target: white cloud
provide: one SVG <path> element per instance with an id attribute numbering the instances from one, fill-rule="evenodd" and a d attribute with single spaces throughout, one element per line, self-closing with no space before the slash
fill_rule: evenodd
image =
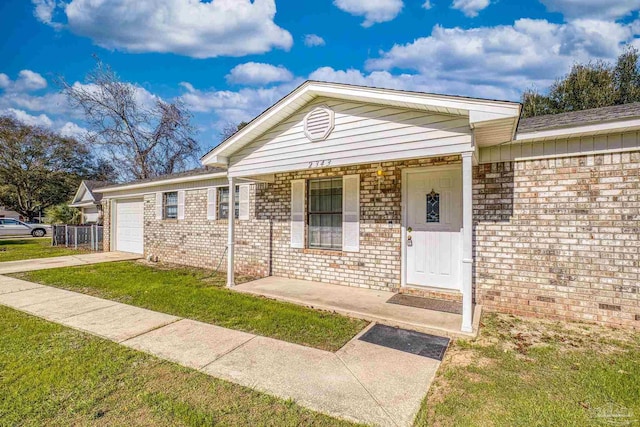
<path id="1" fill-rule="evenodd" d="M 215 116 L 213 125 L 221 128 L 230 123 L 237 123 L 250 120 L 283 97 L 301 83 L 302 79 L 295 79 L 294 81 L 285 83 L 269 88 L 243 88 L 237 91 L 223 90 L 199 90 L 195 89 L 182 95 L 181 99 L 192 112 L 199 113 L 211 113 Z"/>
<path id="2" fill-rule="evenodd" d="M 5 73 L 0 73 L 0 88 L 4 89 L 5 88 L 9 87 L 11 85 L 11 81 L 7 74 L 3 74 Z"/>
<path id="3" fill-rule="evenodd" d="M 315 34 L 306 34 L 304 38 L 304 44 L 308 47 L 323 46 L 326 44 L 324 39 L 321 37 Z"/>
<path id="4" fill-rule="evenodd" d="M 2 114 L 14 117 L 17 120 L 25 124 L 32 126 L 50 127 L 53 125 L 53 121 L 45 114 L 41 114 L 37 116 L 29 114 L 26 111 L 12 108 L 9 108 L 1 111 Z"/>
<path id="5" fill-rule="evenodd" d="M 580 18 L 605 19 L 618 19 L 640 10 L 640 0 L 544 0 L 540 0 L 550 12 L 558 12 L 564 15 L 568 20 Z"/>
<path id="6" fill-rule="evenodd" d="M 429 10 L 433 8 L 433 3 L 432 5 L 431 0 L 425 0 L 425 1 L 422 6 L 424 9 Z"/>
<path id="7" fill-rule="evenodd" d="M 86 136 L 90 132 L 85 128 L 80 126 L 75 123 L 71 122 L 67 122 L 59 128 L 59 134 L 63 136 L 72 138 L 81 139 Z"/>
<path id="8" fill-rule="evenodd" d="M 355 16 L 364 16 L 365 20 L 362 24 L 363 27 L 369 27 L 375 24 L 390 21 L 394 19 L 399 14 L 403 7 L 403 0 L 334 0 L 334 5 L 340 9 Z"/>
<path id="9" fill-rule="evenodd" d="M 32 2 L 35 7 L 33 12 L 35 17 L 40 21 L 55 28 L 55 29 L 59 29 L 63 26 L 61 24 L 53 21 L 53 16 L 55 11 L 57 7 L 56 0 L 32 0 Z"/>
<path id="10" fill-rule="evenodd" d="M 434 27 L 430 36 L 420 38 L 411 43 L 393 46 L 389 51 L 382 52 L 380 57 L 367 61 L 366 68 L 371 71 L 400 69 L 416 71 L 426 82 L 431 81 L 446 93 L 461 94 L 460 88 L 470 88 L 475 96 L 486 96 L 474 88 L 498 88 L 506 95 L 518 93 L 530 86 L 546 87 L 556 78 L 567 72 L 574 62 L 585 62 L 595 59 L 614 60 L 621 51 L 624 44 L 632 40 L 635 32 L 634 26 L 610 22 L 580 20 L 564 24 L 556 24 L 543 20 L 520 19 L 511 26 L 483 27 L 470 29 Z"/>
<path id="11" fill-rule="evenodd" d="M 47 86 L 47 81 L 38 73 L 28 70 L 20 70 L 17 80 L 13 81 L 7 75 L 3 73 L 0 74 L 0 88 L 6 91 L 17 92 L 23 92 L 34 91 L 46 88 Z"/>
<path id="12" fill-rule="evenodd" d="M 485 9 L 490 4 L 490 0 L 453 0 L 452 8 L 462 11 L 466 16 L 470 17 L 474 17 L 478 16 L 479 12 Z"/>
<path id="13" fill-rule="evenodd" d="M 171 53 L 200 58 L 208 58 L 222 56 L 238 56 L 263 53 L 275 48 L 289 49 L 293 43 L 291 34 L 274 23 L 276 11 L 275 0 L 214 0 L 206 2 L 195 0 L 72 0 L 67 4 L 57 3 L 66 16 L 68 28 L 76 34 L 91 38 L 95 44 L 105 48 L 133 52 L 148 52 Z M 55 11 L 50 9 L 53 1 L 37 0 L 35 14 L 45 23 L 62 25 L 51 20 Z"/>
<path id="14" fill-rule="evenodd" d="M 374 71 L 367 74 L 357 69 L 335 70 L 330 67 L 321 67 L 310 74 L 309 79 L 315 80 L 391 89 L 415 91 L 430 93 L 471 96 L 493 99 L 517 99 L 520 94 L 519 90 L 510 87 L 485 84 L 476 84 L 467 82 L 442 79 L 434 79 L 421 74 L 392 74 L 387 71 Z"/>
<path id="15" fill-rule="evenodd" d="M 277 82 L 285 82 L 293 79 L 293 75 L 289 70 L 282 66 L 276 66 L 264 63 L 249 62 L 235 66 L 226 77 L 227 82 L 233 84 L 259 85 Z"/>

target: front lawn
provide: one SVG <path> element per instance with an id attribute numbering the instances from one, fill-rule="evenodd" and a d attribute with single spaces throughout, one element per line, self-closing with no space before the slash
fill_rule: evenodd
<path id="1" fill-rule="evenodd" d="M 44 258 L 76 254 L 81 253 L 81 251 L 63 247 L 55 247 L 51 246 L 51 238 L 25 238 L 23 239 L 0 239 L 0 262 L 11 261 L 40 258 Z"/>
<path id="2" fill-rule="evenodd" d="M 300 425 L 333 426 L 351 424 L 303 408 L 295 404 L 202 374 L 110 342 L 0 306 L 0 424 L 9 426 L 72 425 L 157 426 L 248 425 L 296 426 Z"/>
<path id="3" fill-rule="evenodd" d="M 83 266 L 44 270 L 15 274 L 18 278 L 88 294 L 162 312 L 287 341 L 326 350 L 335 351 L 341 347 L 366 326 L 367 322 L 331 313 L 318 311 L 288 303 L 242 294 L 224 288 L 225 274 L 214 274 L 205 270 L 182 268 L 166 268 L 142 264 L 138 262 L 118 262 Z"/>
<path id="4" fill-rule="evenodd" d="M 638 425 L 640 421 L 640 333 L 628 330 L 616 330 L 594 326 L 525 319 L 503 315 L 490 314 L 484 317 L 480 337 L 474 342 L 459 340 L 449 349 L 415 424 L 422 426 L 574 426 Z"/>

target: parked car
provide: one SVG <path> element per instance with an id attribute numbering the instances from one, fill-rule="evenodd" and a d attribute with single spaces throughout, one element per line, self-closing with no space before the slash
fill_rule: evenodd
<path id="1" fill-rule="evenodd" d="M 46 235 L 47 231 L 51 227 L 41 224 L 30 224 L 11 218 L 0 218 L 0 236 L 13 236 L 30 235 L 34 237 L 42 237 Z"/>

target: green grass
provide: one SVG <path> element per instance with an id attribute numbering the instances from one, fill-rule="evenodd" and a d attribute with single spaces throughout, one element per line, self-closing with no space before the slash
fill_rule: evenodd
<path id="1" fill-rule="evenodd" d="M 223 288 L 225 278 L 223 274 L 212 275 L 209 271 L 184 268 L 162 268 L 134 262 L 118 262 L 84 266 L 35 271 L 14 275 L 26 280 L 67 289 L 179 316 L 322 349 L 334 351 L 341 347 L 366 326 L 366 322 L 327 312 L 322 312 L 288 303 L 243 294 Z"/>
<path id="2" fill-rule="evenodd" d="M 305 409 L 290 401 L 285 401 L 187 369 L 99 338 L 29 316 L 5 307 L 0 308 L 0 425 L 17 426 L 120 425 L 125 426 L 201 426 L 205 425 L 248 426 L 338 426 L 351 424 Z"/>
<path id="3" fill-rule="evenodd" d="M 26 238 L 24 239 L 0 239 L 0 262 L 52 257 L 77 254 L 83 252 L 78 250 L 62 247 L 55 247 L 51 246 L 51 238 Z"/>
<path id="4" fill-rule="evenodd" d="M 484 317 L 480 338 L 476 341 L 457 341 L 448 352 L 418 416 L 416 426 L 585 426 L 612 425 L 599 416 L 608 407 L 630 411 L 632 421 L 628 425 L 640 425 L 640 333 L 627 330 L 617 330 L 580 324 L 565 324 L 546 321 L 526 320 L 510 316 L 493 314 Z"/>

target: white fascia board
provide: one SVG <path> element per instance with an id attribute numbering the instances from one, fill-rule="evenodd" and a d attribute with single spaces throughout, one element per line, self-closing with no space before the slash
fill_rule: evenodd
<path id="1" fill-rule="evenodd" d="M 78 203 L 72 203 L 67 206 L 71 207 L 78 208 L 86 207 L 90 207 L 98 205 L 94 202 L 88 201 L 84 202 Z"/>
<path id="2" fill-rule="evenodd" d="M 517 134 L 514 142 L 528 142 L 548 140 L 571 137 L 575 137 L 617 132 L 623 132 L 640 129 L 640 119 L 632 119 L 632 120 L 598 123 L 589 125 L 561 128 L 534 132 L 520 133 Z"/>
<path id="3" fill-rule="evenodd" d="M 188 182 L 192 182 L 224 177 L 228 176 L 226 172 L 220 172 L 211 174 L 195 175 L 176 178 L 145 182 L 136 184 L 136 183 L 121 186 L 100 188 L 94 191 L 105 194 L 119 191 L 123 191 L 153 187 L 165 185 L 175 184 Z"/>
<path id="4" fill-rule="evenodd" d="M 323 84 L 315 88 L 312 83 L 313 89 L 317 96 L 338 97 L 338 98 L 346 96 L 358 98 L 364 102 L 384 103 L 401 103 L 412 104 L 416 107 L 439 107 L 454 110 L 463 115 L 468 114 L 472 111 L 483 112 L 500 116 L 502 118 L 515 116 L 519 115 L 520 104 L 506 101 L 492 101 L 442 95 L 423 94 L 408 92 L 399 93 L 392 90 L 356 87 L 346 87 L 341 85 Z"/>
<path id="5" fill-rule="evenodd" d="M 290 109 L 290 104 L 295 104 L 301 98 L 306 96 L 310 99 L 320 96 L 357 100 L 381 104 L 397 105 L 399 103 L 408 105 L 418 109 L 424 109 L 425 107 L 442 108 L 457 112 L 461 115 L 469 115 L 471 111 L 483 112 L 487 114 L 477 117 L 478 122 L 498 119 L 513 118 L 517 120 L 520 114 L 521 104 L 507 101 L 495 101 L 440 95 L 436 95 L 397 91 L 386 89 L 369 88 L 330 83 L 307 81 L 256 118 L 244 128 L 212 150 L 201 159 L 202 164 L 207 166 L 222 165 L 220 158 L 228 161 L 228 157 L 248 143 L 252 138 L 260 135 L 294 112 L 300 105 Z"/>

